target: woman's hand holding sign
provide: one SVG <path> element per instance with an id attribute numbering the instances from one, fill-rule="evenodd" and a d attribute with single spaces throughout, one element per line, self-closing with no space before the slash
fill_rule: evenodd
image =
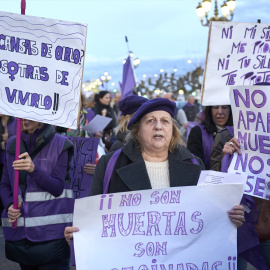
<path id="1" fill-rule="evenodd" d="M 76 227 L 66 227 L 64 233 L 65 238 L 69 245 L 70 243 L 70 242 L 73 238 L 73 232 L 77 232 L 80 230 Z"/>
<path id="2" fill-rule="evenodd" d="M 238 228 L 243 225 L 244 221 L 245 223 L 244 210 L 244 206 L 240 205 L 236 205 L 238 206 L 234 206 L 228 213 L 230 219 L 237 227 Z"/>
<path id="3" fill-rule="evenodd" d="M 32 173 L 34 171 L 35 167 L 35 166 L 31 158 L 27 152 L 25 152 L 18 157 L 21 159 L 14 161 L 12 167 L 13 165 L 14 170 L 24 170 L 28 172 L 28 173 Z"/>
<path id="4" fill-rule="evenodd" d="M 224 157 L 227 153 L 228 154 L 232 155 L 235 151 L 240 155 L 241 155 L 240 145 L 237 138 L 233 137 L 229 142 L 226 142 L 223 148 L 222 153 Z"/>

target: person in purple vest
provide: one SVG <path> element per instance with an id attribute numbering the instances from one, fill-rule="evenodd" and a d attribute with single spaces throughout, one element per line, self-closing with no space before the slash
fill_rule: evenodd
<path id="1" fill-rule="evenodd" d="M 125 139 L 128 132 L 127 126 L 131 118 L 140 106 L 148 100 L 148 99 L 145 98 L 140 96 L 133 95 L 127 97 L 119 102 L 119 108 L 122 114 L 118 126 L 117 125 L 115 136 L 116 134 L 116 140 L 113 144 L 109 150 L 109 152 L 111 152 L 121 148 L 125 145 Z"/>
<path id="2" fill-rule="evenodd" d="M 0 193 L 5 208 L 1 216 L 5 243 L 6 258 L 20 264 L 21 269 L 38 270 L 40 269 L 57 270 L 64 261 L 69 259 L 70 255 L 69 247 L 64 238 L 64 228 L 72 223 L 73 208 L 74 204 L 73 193 L 70 185 L 69 170 L 69 162 L 73 153 L 73 145 L 68 139 L 55 133 L 55 129 L 53 126 L 33 121 L 22 119 L 21 146 L 21 153 L 18 160 L 15 160 L 16 136 L 12 137 L 8 140 L 6 148 L 6 155 L 2 179 L 0 187 Z M 13 207 L 14 173 L 16 169 L 19 171 L 19 175 L 18 210 Z M 17 220 L 17 227 L 12 229 L 12 223 Z"/>
<path id="3" fill-rule="evenodd" d="M 10 137 L 16 134 L 16 125 L 17 123 L 16 118 L 9 116 L 1 114 L 0 115 L 0 181 L 1 181 L 3 170 L 5 154 L 6 143 L 9 137 Z M 4 209 L 3 204 L 0 196 L 0 214 Z M 1 222 L 0 220 L 0 224 L 1 226 Z"/>
<path id="4" fill-rule="evenodd" d="M 216 135 L 218 130 L 220 130 L 226 126 L 233 126 L 233 121 L 232 114 L 230 105 L 224 105 L 220 106 L 205 106 L 205 117 L 204 122 L 192 128 L 189 135 L 188 139 L 187 146 L 190 152 L 201 158 L 204 163 L 206 169 L 210 169 L 210 158 L 214 139 Z"/>
<path id="5" fill-rule="evenodd" d="M 241 248 L 243 251 L 241 255 L 256 268 L 262 270 L 266 269 L 270 269 L 270 201 L 266 200 L 256 197 L 252 197 L 248 195 L 244 194 L 242 201 L 242 204 L 246 204 L 250 210 L 244 215 L 249 216 L 245 219 L 250 223 L 245 225 L 240 232 L 238 237 L 242 246 Z M 222 172 L 227 172 L 234 152 L 237 152 L 238 156 L 242 154 L 240 147 L 240 144 L 237 138 L 233 137 L 234 133 L 232 130 L 231 136 L 227 136 L 227 141 L 224 137 L 225 142 L 222 150 L 222 154 L 223 158 L 220 166 Z M 266 183 L 267 187 L 270 188 L 269 183 Z M 244 233 L 246 234 L 244 236 L 240 235 Z M 245 243 L 248 242 L 248 245 Z"/>
<path id="6" fill-rule="evenodd" d="M 109 162 L 115 153 L 110 153 L 102 157 L 98 162 L 94 176 L 94 180 L 91 189 L 90 196 L 101 194 L 105 192 L 111 193 L 131 191 L 151 189 L 156 189 L 180 186 L 193 186 L 197 185 L 200 173 L 204 168 L 202 161 L 197 157 L 192 155 L 184 146 L 176 121 L 174 119 L 176 103 L 163 98 L 156 98 L 158 99 L 149 100 L 140 106 L 129 122 L 127 127 L 130 131 L 127 138 L 127 143 L 122 149 L 114 165 L 108 183 L 103 183 L 107 176 L 105 172 Z M 244 219 L 244 208 L 241 206 L 235 206 L 229 213 L 229 217 L 236 226 L 242 226 Z M 72 233 L 78 231 L 78 228 L 72 227 L 67 227 L 65 231 L 65 236 L 68 242 L 73 237 Z M 107 191 L 103 187 L 108 187 Z"/>

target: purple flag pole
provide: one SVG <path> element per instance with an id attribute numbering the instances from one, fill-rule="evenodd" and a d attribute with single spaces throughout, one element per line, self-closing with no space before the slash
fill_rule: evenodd
<path id="1" fill-rule="evenodd" d="M 131 50 L 130 52 L 128 41 L 128 40 L 127 36 L 125 36 L 125 39 L 128 50 L 128 54 L 130 54 Z"/>
<path id="2" fill-rule="evenodd" d="M 21 0 L 21 14 L 24 15 L 25 15 L 26 5 L 26 0 Z"/>
<path id="3" fill-rule="evenodd" d="M 20 159 L 18 158 L 20 154 L 20 148 L 21 130 L 21 118 L 17 118 L 16 136 L 16 145 L 15 156 L 15 160 L 16 160 Z M 14 181 L 14 192 L 13 203 L 13 207 L 14 209 L 18 209 L 18 194 L 19 176 L 19 170 L 15 170 Z M 17 227 L 17 220 L 15 220 L 12 225 L 13 229 Z"/>
<path id="4" fill-rule="evenodd" d="M 21 131 L 21 118 L 17 118 L 16 137 L 16 145 L 15 156 L 15 160 L 19 160 L 20 150 Z M 14 188 L 13 207 L 14 209 L 18 209 L 18 195 L 19 177 L 19 171 L 17 170 L 15 170 L 14 181 Z M 21 14 L 24 15 L 25 15 L 26 5 L 26 0 L 21 0 Z M 16 220 L 12 223 L 12 227 L 15 228 L 17 227 L 17 220 Z"/>

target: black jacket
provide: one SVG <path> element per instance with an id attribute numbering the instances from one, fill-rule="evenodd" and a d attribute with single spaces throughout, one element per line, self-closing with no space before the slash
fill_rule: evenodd
<path id="1" fill-rule="evenodd" d="M 117 150 L 121 148 L 125 145 L 125 140 L 127 133 L 128 132 L 118 132 L 116 135 L 116 140 L 113 144 L 109 150 L 109 152 L 112 152 Z"/>
<path id="2" fill-rule="evenodd" d="M 138 148 L 138 145 L 132 141 L 129 141 L 123 148 L 117 160 L 112 174 L 108 192 L 111 193 L 131 191 L 151 189 L 151 184 L 141 152 Z M 196 158 L 199 164 L 199 165 L 194 164 L 190 161 L 193 157 L 191 153 L 186 148 L 181 146 L 172 153 L 169 152 L 168 159 L 169 163 L 170 187 L 183 186 L 189 186 L 196 185 L 198 181 L 200 173 L 204 168 L 202 161 L 198 158 Z M 103 180 L 107 164 L 113 153 L 113 152 L 106 155 L 102 156 L 97 165 L 95 171 L 93 183 L 91 189 L 90 196 L 104 193 L 103 192 Z"/>
<path id="3" fill-rule="evenodd" d="M 96 103 L 94 107 L 91 109 L 94 111 L 95 115 L 100 114 L 98 115 L 102 115 L 102 110 L 105 109 L 107 110 L 106 117 L 112 118 L 112 121 L 108 124 L 104 130 L 109 130 L 115 128 L 116 124 L 116 117 L 114 111 L 110 106 L 111 105 L 105 105 L 99 102 L 100 103 Z"/>

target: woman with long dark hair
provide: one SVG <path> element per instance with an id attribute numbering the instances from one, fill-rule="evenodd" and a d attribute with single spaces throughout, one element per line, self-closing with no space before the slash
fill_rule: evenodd
<path id="1" fill-rule="evenodd" d="M 96 98 L 95 99 L 96 103 L 94 107 L 91 109 L 94 111 L 95 115 L 100 115 L 106 117 L 112 118 L 112 120 L 106 127 L 103 132 L 103 136 L 102 139 L 107 149 L 111 148 L 110 147 L 110 140 L 113 134 L 113 130 L 116 126 L 116 117 L 114 111 L 110 105 L 111 97 L 110 93 L 107 91 L 100 91 Z"/>
<path id="2" fill-rule="evenodd" d="M 231 105 L 222 105 L 220 106 L 207 106 L 205 109 L 205 119 L 202 123 L 197 126 L 193 127 L 190 132 L 188 139 L 187 146 L 190 152 L 201 158 L 204 163 L 206 169 L 210 169 L 210 157 L 214 139 L 218 131 L 228 126 L 233 126 L 233 121 L 231 109 Z"/>

